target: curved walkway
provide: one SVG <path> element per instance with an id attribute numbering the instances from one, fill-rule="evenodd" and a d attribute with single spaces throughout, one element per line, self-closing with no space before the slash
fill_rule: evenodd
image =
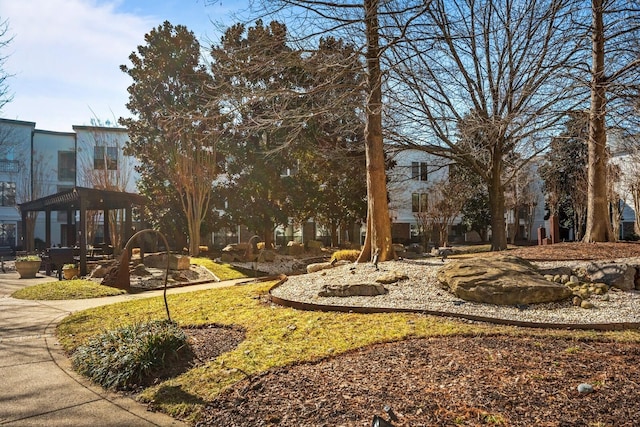
<path id="1" fill-rule="evenodd" d="M 105 426 L 184 426 L 185 424 L 166 415 L 147 411 L 145 406 L 131 399 L 95 386 L 72 370 L 70 360 L 64 355 L 55 336 L 55 327 L 61 319 L 76 311 L 122 301 L 162 295 L 162 291 L 151 291 L 138 294 L 82 300 L 56 301 L 31 301 L 14 299 L 9 296 L 20 288 L 50 281 L 53 277 L 39 276 L 35 279 L 20 279 L 17 273 L 0 273 L 0 426 L 71 426 L 90 425 L 94 427 Z M 168 290 L 169 294 L 233 285 L 238 281 L 227 282 L 198 285 Z"/>

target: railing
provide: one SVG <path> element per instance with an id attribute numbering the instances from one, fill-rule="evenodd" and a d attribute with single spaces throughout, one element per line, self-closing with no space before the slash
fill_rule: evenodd
<path id="1" fill-rule="evenodd" d="M 0 159 L 0 172 L 11 173 L 15 173 L 19 171 L 19 168 L 20 162 L 17 160 Z"/>

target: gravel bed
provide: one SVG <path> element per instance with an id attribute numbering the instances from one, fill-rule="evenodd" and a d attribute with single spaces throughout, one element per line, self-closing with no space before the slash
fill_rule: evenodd
<path id="1" fill-rule="evenodd" d="M 437 271 L 445 264 L 438 259 L 433 258 L 422 260 L 404 260 L 379 263 L 379 271 L 371 264 L 353 264 L 340 266 L 314 273 L 294 276 L 290 276 L 286 282 L 272 291 L 273 296 L 286 300 L 313 304 L 358 307 L 393 308 L 402 308 L 486 317 L 503 320 L 524 322 L 580 325 L 622 323 L 640 323 L 640 291 L 623 291 L 613 288 L 608 293 L 608 301 L 602 296 L 593 295 L 589 300 L 596 306 L 590 310 L 573 306 L 571 300 L 555 303 L 529 305 L 525 308 L 510 306 L 501 306 L 464 301 L 440 287 L 436 278 Z M 373 283 L 379 277 L 390 272 L 397 272 L 407 275 L 410 279 L 384 286 L 390 291 L 385 295 L 370 297 L 319 297 L 318 293 L 325 284 L 340 284 Z M 541 262 L 533 264 L 546 267 L 569 265 L 574 269 L 580 262 Z"/>

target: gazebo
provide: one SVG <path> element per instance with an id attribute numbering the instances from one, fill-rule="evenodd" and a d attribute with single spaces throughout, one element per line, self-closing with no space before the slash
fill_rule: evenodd
<path id="1" fill-rule="evenodd" d="M 74 187 L 72 189 L 20 204 L 19 208 L 22 218 L 22 237 L 24 241 L 26 235 L 27 213 L 45 211 L 45 217 L 46 239 L 45 243 L 47 248 L 51 248 L 51 213 L 58 211 L 67 211 L 67 225 L 71 225 L 75 212 L 80 211 L 79 219 L 76 225 L 76 229 L 67 226 L 67 241 L 71 244 L 76 243 L 76 230 L 79 234 L 79 238 L 80 272 L 81 276 L 87 274 L 87 251 L 88 247 L 86 227 L 86 212 L 94 210 L 103 212 L 104 222 L 104 244 L 111 244 L 109 220 L 109 210 L 120 209 L 125 209 L 123 237 L 122 241 L 126 242 L 133 234 L 132 225 L 132 206 L 145 206 L 148 200 L 139 194 L 82 187 Z M 23 247 L 26 249 L 35 247 L 35 242 L 29 242 L 23 241 Z"/>

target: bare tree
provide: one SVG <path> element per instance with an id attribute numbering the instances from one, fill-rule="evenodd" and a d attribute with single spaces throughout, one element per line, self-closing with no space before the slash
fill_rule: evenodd
<path id="1" fill-rule="evenodd" d="M 91 120 L 92 125 L 82 129 L 78 128 L 78 180 L 81 186 L 119 192 L 132 191 L 133 163 L 122 157 L 124 146 L 127 140 L 126 128 L 111 127 L 111 122 L 103 122 L 95 117 Z M 108 211 L 108 217 L 102 219 L 109 222 L 109 240 L 115 248 L 119 248 L 123 245 L 122 239 L 125 224 L 124 209 L 114 209 Z M 87 241 L 92 242 L 97 231 L 101 213 L 97 211 L 89 211 L 86 218 L 87 232 Z"/>
<path id="2" fill-rule="evenodd" d="M 489 0 L 480 2 L 461 0 L 433 0 L 425 14 L 407 29 L 405 43 L 394 43 L 389 96 L 390 114 L 395 140 L 399 143 L 447 158 L 470 169 L 481 178 L 488 190 L 491 218 L 492 250 L 506 249 L 505 212 L 505 187 L 515 178 L 517 171 L 545 149 L 554 130 L 561 125 L 562 112 L 573 109 L 585 101 L 584 89 L 575 84 L 570 72 L 581 58 L 583 34 L 572 25 L 575 4 L 572 0 L 550 1 L 535 1 Z"/>
<path id="3" fill-rule="evenodd" d="M 7 80 L 12 76 L 7 73 L 4 67 L 7 57 L 4 53 L 7 47 L 13 38 L 8 35 L 9 26 L 7 20 L 0 20 L 0 113 L 4 106 L 11 101 L 13 97 L 10 92 Z"/>
<path id="4" fill-rule="evenodd" d="M 47 160 L 41 154 L 29 153 L 31 155 L 20 159 L 20 171 L 17 176 L 16 195 L 16 206 L 22 203 L 38 199 L 50 194 L 50 185 L 48 184 L 47 175 L 50 170 Z M 35 211 L 28 211 L 26 218 L 26 236 L 23 236 L 23 240 L 27 245 L 33 244 L 35 236 L 35 226 L 39 212 Z M 23 248 L 28 251 L 34 250 L 33 246 Z M 33 156 L 32 160 L 30 156 Z"/>
<path id="5" fill-rule="evenodd" d="M 470 194 L 471 188 L 467 183 L 454 176 L 436 181 L 429 187 L 427 207 L 423 212 L 419 212 L 415 214 L 417 220 L 425 233 L 431 230 L 436 230 L 438 237 L 438 245 L 447 246 L 449 242 L 449 231 L 455 220 L 459 215 Z"/>
<path id="6" fill-rule="evenodd" d="M 5 105 L 11 101 L 13 97 L 10 92 L 7 80 L 12 76 L 5 71 L 4 67 L 7 57 L 4 53 L 12 38 L 8 36 L 8 21 L 6 20 L 0 22 L 0 116 Z M 11 138 L 12 134 L 12 128 L 9 126 L 0 128 L 0 157 L 4 157 L 17 143 Z"/>

